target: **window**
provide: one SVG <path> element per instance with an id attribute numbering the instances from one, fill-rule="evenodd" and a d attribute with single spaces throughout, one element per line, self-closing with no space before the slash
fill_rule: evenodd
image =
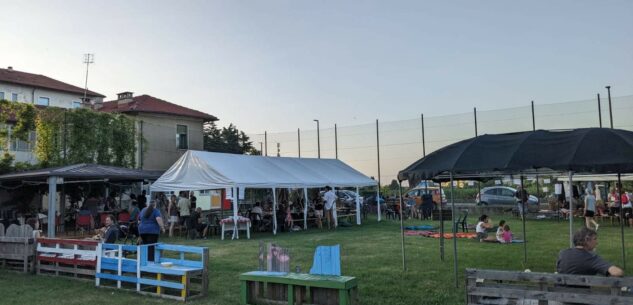
<path id="1" fill-rule="evenodd" d="M 12 138 L 11 141 L 11 148 L 9 148 L 13 151 L 31 151 L 35 146 L 35 141 L 36 135 L 34 131 L 29 132 L 29 137 L 28 141 L 24 141 L 16 138 Z"/>
<path id="2" fill-rule="evenodd" d="M 16 93 L 12 93 L 12 99 L 10 99 L 14 102 L 17 102 L 18 100 L 18 94 Z"/>
<path id="3" fill-rule="evenodd" d="M 49 106 L 49 98 L 47 97 L 39 97 L 37 104 L 38 105 L 45 106 Z"/>
<path id="4" fill-rule="evenodd" d="M 4 97 L 4 92 L 0 92 L 0 100 L 4 100 L 5 96 Z"/>
<path id="5" fill-rule="evenodd" d="M 185 125 L 177 125 L 177 148 L 180 149 L 188 149 L 188 143 L 187 126 Z"/>
<path id="6" fill-rule="evenodd" d="M 73 109 L 80 108 L 81 106 L 81 102 L 77 101 L 73 101 L 72 103 L 72 107 Z"/>
<path id="7" fill-rule="evenodd" d="M 514 197 L 515 194 L 516 193 L 511 190 L 507 189 L 501 189 L 502 193 L 501 195 L 505 197 Z"/>

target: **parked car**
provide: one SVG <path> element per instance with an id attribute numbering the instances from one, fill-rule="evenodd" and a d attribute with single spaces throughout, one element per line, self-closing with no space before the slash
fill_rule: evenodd
<path id="1" fill-rule="evenodd" d="M 440 188 L 435 186 L 430 186 L 428 187 L 416 187 L 406 192 L 404 196 L 409 197 L 414 199 L 417 205 L 422 204 L 422 195 L 428 194 L 432 195 L 432 201 L 439 205 L 440 199 L 443 204 L 447 203 L 446 197 L 443 189 L 442 188 L 440 197 Z"/>
<path id="2" fill-rule="evenodd" d="M 517 199 L 515 196 L 517 190 L 511 187 L 503 186 L 484 187 L 476 197 L 476 201 L 478 205 L 511 205 L 517 203 Z M 528 200 L 528 205 L 538 205 L 539 201 L 537 197 L 530 194 Z"/>
<path id="3" fill-rule="evenodd" d="M 338 207 L 356 208 L 356 193 L 351 191 L 345 190 L 336 190 L 335 193 L 336 194 L 338 199 L 337 201 Z M 320 198 L 323 198 L 324 191 L 320 191 L 319 194 Z M 363 197 L 359 198 L 361 206 L 363 203 Z"/>
<path id="4" fill-rule="evenodd" d="M 376 195 L 372 195 L 367 197 L 366 197 L 364 201 L 364 204 L 371 205 L 376 205 Z M 380 196 L 379 198 L 378 196 L 378 202 L 382 205 L 384 205 L 386 202 L 384 198 L 385 197 Z"/>

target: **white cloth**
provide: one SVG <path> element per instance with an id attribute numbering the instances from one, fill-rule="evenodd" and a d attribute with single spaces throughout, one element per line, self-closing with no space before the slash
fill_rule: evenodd
<path id="1" fill-rule="evenodd" d="M 328 210 L 332 209 L 333 206 L 335 201 L 336 201 L 337 197 L 334 192 L 335 191 L 330 190 L 324 194 L 323 197 L 323 198 L 325 202 L 325 209 Z"/>

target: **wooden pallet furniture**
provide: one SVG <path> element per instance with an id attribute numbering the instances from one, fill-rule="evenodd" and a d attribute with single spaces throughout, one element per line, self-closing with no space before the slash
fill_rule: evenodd
<path id="1" fill-rule="evenodd" d="M 3 234 L 0 237 L 0 263 L 5 268 L 25 272 L 33 271 L 33 267 L 35 259 L 35 241 L 33 237 L 33 229 L 27 225 L 17 225 L 13 224 L 8 227 L 5 234 L 4 227 L 0 224 L 0 230 Z"/>
<path id="2" fill-rule="evenodd" d="M 240 304 L 244 305 L 269 304 L 279 304 L 298 305 L 302 304 L 323 305 L 352 305 L 359 304 L 357 289 L 357 278 L 346 276 L 317 275 L 298 273 L 289 273 L 257 271 L 240 274 L 240 279 L 241 283 Z"/>
<path id="3" fill-rule="evenodd" d="M 545 305 L 550 301 L 556 301 L 562 303 L 585 304 L 633 304 L 633 293 L 631 289 L 633 285 L 633 278 L 615 278 L 600 276 L 593 276 L 528 272 L 489 270 L 466 269 L 466 304 L 518 304 L 516 303 Z"/>
<path id="4" fill-rule="evenodd" d="M 58 276 L 70 276 L 76 278 L 83 278 L 94 279 L 97 259 L 97 247 L 99 242 L 95 240 L 62 239 L 54 238 L 38 238 L 37 241 L 36 269 L 38 274 L 46 274 Z"/>
<path id="5" fill-rule="evenodd" d="M 140 293 L 184 301 L 199 297 L 206 296 L 208 291 L 209 255 L 208 248 L 156 243 L 158 244 L 136 246 L 116 244 L 100 244 L 97 257 L 97 270 L 95 282 L 97 287 L 109 287 L 134 290 Z M 154 261 L 148 261 L 149 246 L 154 246 L 155 256 Z"/>

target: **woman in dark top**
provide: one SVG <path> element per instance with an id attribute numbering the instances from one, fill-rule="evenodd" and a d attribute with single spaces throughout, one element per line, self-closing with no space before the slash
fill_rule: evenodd
<path id="1" fill-rule="evenodd" d="M 165 227 L 159 211 L 155 207 L 156 203 L 153 199 L 149 205 L 141 210 L 140 216 L 139 233 L 143 244 L 153 244 L 158 242 L 159 233 L 162 231 L 164 233 L 165 231 Z M 150 246 L 148 249 L 148 261 L 154 261 L 154 246 Z"/>

